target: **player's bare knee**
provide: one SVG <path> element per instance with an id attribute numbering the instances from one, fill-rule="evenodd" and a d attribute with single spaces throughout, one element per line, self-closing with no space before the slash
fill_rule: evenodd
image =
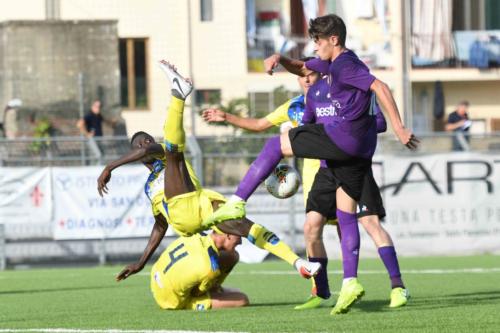
<path id="1" fill-rule="evenodd" d="M 378 216 L 374 215 L 370 215 L 368 216 L 364 216 L 360 218 L 359 217 L 359 221 L 367 232 L 367 233 L 372 234 L 378 231 L 381 231 L 382 227 L 379 220 Z"/>
<path id="2" fill-rule="evenodd" d="M 306 239 L 312 241 L 318 240 L 322 240 L 322 236 L 324 224 L 324 218 L 317 212 L 312 211 L 307 213 L 306 221 L 304 224 L 304 234 Z"/>

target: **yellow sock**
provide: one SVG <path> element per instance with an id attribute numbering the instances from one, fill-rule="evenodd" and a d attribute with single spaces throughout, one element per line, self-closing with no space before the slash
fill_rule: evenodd
<path id="1" fill-rule="evenodd" d="M 183 152 L 185 144 L 185 134 L 183 126 L 183 122 L 184 100 L 172 96 L 168 110 L 167 116 L 164 125 L 164 142 L 168 151 L 173 152 Z"/>
<path id="2" fill-rule="evenodd" d="M 288 245 L 283 242 L 272 232 L 266 229 L 264 226 L 254 223 L 251 228 L 247 237 L 248 240 L 258 247 L 264 249 L 268 251 L 287 262 L 293 266 L 295 262 L 299 258 L 292 250 Z"/>

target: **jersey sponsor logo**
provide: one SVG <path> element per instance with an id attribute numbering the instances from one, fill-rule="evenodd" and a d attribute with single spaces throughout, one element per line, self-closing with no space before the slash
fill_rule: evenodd
<path id="1" fill-rule="evenodd" d="M 336 108 L 332 105 L 328 105 L 330 106 L 322 107 L 317 107 L 315 108 L 316 116 L 319 117 L 337 116 Z"/>

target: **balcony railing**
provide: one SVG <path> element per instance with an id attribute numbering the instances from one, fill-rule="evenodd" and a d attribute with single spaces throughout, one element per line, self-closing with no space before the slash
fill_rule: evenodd
<path id="1" fill-rule="evenodd" d="M 412 35 L 412 41 L 413 45 L 412 64 L 413 68 L 477 68 L 483 70 L 494 68 L 500 68 L 500 30 L 486 30 L 482 31 L 454 31 L 451 37 L 442 35 L 438 36 L 434 35 Z M 432 53 L 435 57 L 426 57 L 421 55 L 422 53 L 427 54 Z"/>

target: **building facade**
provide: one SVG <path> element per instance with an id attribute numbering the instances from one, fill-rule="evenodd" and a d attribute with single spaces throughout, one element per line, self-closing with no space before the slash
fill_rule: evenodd
<path id="1" fill-rule="evenodd" d="M 452 0 L 443 1 L 448 7 L 425 7 L 424 3 L 437 5 L 436 1 L 398 0 L 362 1 L 332 0 L 305 1 L 295 0 L 239 0 L 235 1 L 213 0 L 73 0 L 69 1 L 49 0 L 19 0 L 13 3 L 1 2 L 0 7 L 0 21 L 35 20 L 111 20 L 117 22 L 120 87 L 122 115 L 126 121 L 129 135 L 138 130 L 145 130 L 155 135 L 161 135 L 162 124 L 170 97 L 169 85 L 156 63 L 161 59 L 169 60 L 194 81 L 196 90 L 185 111 L 185 122 L 188 133 L 199 135 L 233 133 L 228 128 L 204 125 L 198 114 L 201 105 L 224 103 L 234 98 L 249 97 L 251 109 L 271 110 L 274 106 L 272 91 L 281 85 L 290 91 L 299 91 L 296 78 L 281 71 L 270 76 L 262 72 L 261 60 L 274 52 L 284 52 L 292 56 L 300 56 L 312 50 L 307 38 L 307 20 L 316 14 L 337 13 L 345 19 L 348 30 L 348 43 L 372 69 L 374 74 L 390 86 L 407 124 L 422 132 L 437 130 L 433 107 L 436 81 L 442 81 L 445 110 L 445 116 L 437 121 L 443 122 L 459 101 L 466 99 L 471 103 L 470 116 L 477 121 L 477 131 L 500 130 L 500 69 L 494 59 L 485 67 L 470 67 L 457 51 L 457 46 L 471 47 L 458 32 L 499 30 L 496 20 L 487 15 L 497 6 L 492 1 L 482 0 L 477 2 Z M 443 16 L 443 26 L 430 31 L 424 30 L 430 23 L 417 21 L 419 17 L 428 17 L 427 11 Z M 422 45 L 431 45 L 429 56 L 422 49 Z M 440 46 L 432 46 L 437 37 Z M 481 32 L 478 36 L 489 35 Z"/>

